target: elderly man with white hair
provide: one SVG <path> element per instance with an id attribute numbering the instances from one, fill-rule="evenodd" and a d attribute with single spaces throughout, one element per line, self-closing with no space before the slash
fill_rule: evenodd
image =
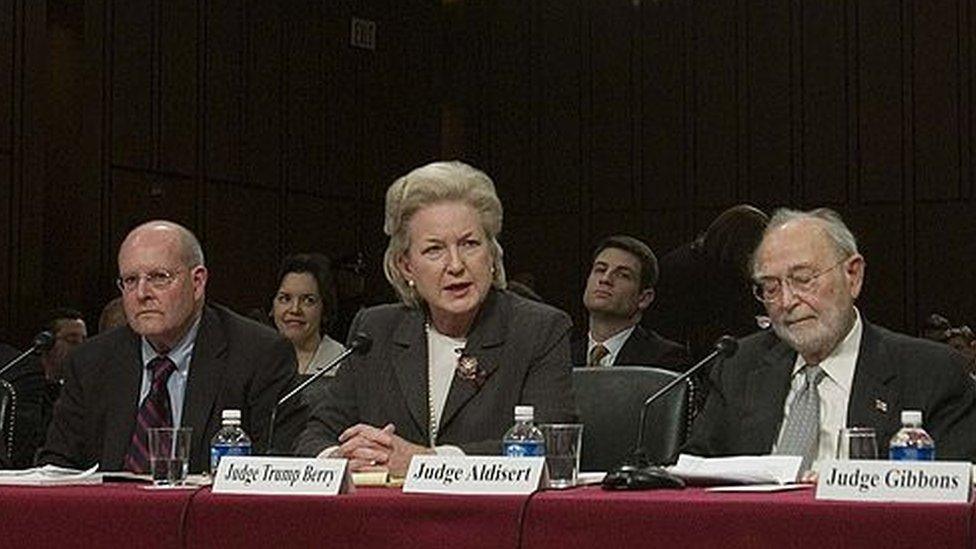
<path id="1" fill-rule="evenodd" d="M 900 427 L 901 410 L 922 410 L 925 429 L 935 438 L 937 459 L 976 459 L 976 390 L 965 374 L 966 360 L 948 347 L 888 331 L 867 321 L 853 304 L 862 289 L 865 265 L 853 235 L 836 213 L 826 208 L 805 212 L 782 210 L 775 213 L 753 257 L 754 294 L 765 306 L 774 329 L 741 339 L 738 354 L 716 366 L 712 374 L 713 388 L 683 451 L 701 455 L 773 454 L 802 455 L 804 470 L 809 470 L 816 460 L 834 457 L 838 431 L 847 426 L 873 427 L 881 453 Z"/>

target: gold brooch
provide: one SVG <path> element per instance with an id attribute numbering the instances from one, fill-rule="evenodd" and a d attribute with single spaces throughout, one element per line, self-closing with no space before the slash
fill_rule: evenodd
<path id="1" fill-rule="evenodd" d="M 480 388 L 484 381 L 485 377 L 485 372 L 479 367 L 479 363 L 476 357 L 464 354 L 460 354 L 457 361 L 456 372 L 457 377 L 463 380 L 473 382 Z"/>

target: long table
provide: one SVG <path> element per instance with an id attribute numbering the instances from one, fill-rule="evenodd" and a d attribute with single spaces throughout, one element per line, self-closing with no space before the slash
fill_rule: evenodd
<path id="1" fill-rule="evenodd" d="M 207 488 L 192 490 L 155 490 L 133 485 L 34 488 L 0 487 L 0 533 L 3 546 L 18 547 L 281 547 L 304 546 L 343 547 L 381 547 L 438 549 L 450 547 L 603 547 L 609 549 L 633 547 L 912 547 L 976 547 L 976 506 L 969 504 L 886 504 L 815 501 L 812 490 L 769 494 L 741 493 L 712 493 L 699 490 L 644 492 L 606 492 L 594 487 L 521 496 L 474 497 L 404 494 L 397 489 L 367 488 L 333 498 L 298 496 L 241 496 L 213 494 Z"/>

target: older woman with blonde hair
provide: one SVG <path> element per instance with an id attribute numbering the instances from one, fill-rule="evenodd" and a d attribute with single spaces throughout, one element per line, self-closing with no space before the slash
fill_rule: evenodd
<path id="1" fill-rule="evenodd" d="M 566 313 L 506 292 L 502 249 L 497 238 L 502 228 L 502 207 L 489 176 L 461 162 L 436 162 L 414 170 L 394 182 L 387 192 L 384 231 L 390 237 L 384 261 L 385 273 L 402 301 L 360 311 L 349 333 L 366 332 L 374 341 L 367 355 L 353 358 L 342 367 L 324 399 L 316 406 L 297 445 L 298 454 L 350 458 L 353 471 L 381 466 L 396 475 L 404 475 L 412 455 L 438 453 L 500 454 L 500 439 L 513 421 L 513 409 L 516 404 L 535 405 L 537 421 L 561 422 L 575 420 L 568 340 L 571 323 Z"/>

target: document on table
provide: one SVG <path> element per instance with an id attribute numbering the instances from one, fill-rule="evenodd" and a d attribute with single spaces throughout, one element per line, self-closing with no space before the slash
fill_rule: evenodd
<path id="1" fill-rule="evenodd" d="M 669 472 L 681 478 L 691 485 L 722 485 L 733 484 L 746 485 L 769 484 L 782 485 L 795 482 L 798 478 L 802 458 L 798 456 L 741 456 L 710 458 L 704 458 L 685 454 L 681 454 L 676 464 L 668 468 Z"/>
<path id="2" fill-rule="evenodd" d="M 0 485 L 47 486 L 82 485 L 102 484 L 102 473 L 98 473 L 98 464 L 87 470 L 81 470 L 66 468 L 50 465 L 22 470 L 0 470 Z"/>

